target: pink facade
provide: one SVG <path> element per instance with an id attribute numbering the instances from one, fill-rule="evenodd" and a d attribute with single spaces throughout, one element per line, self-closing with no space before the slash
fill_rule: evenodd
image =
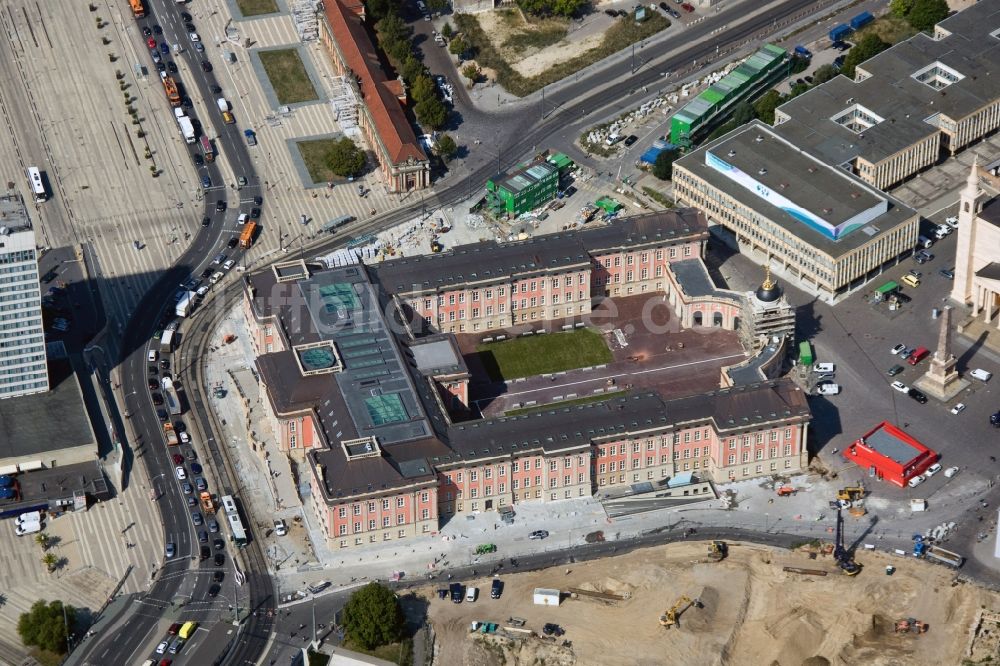
<path id="1" fill-rule="evenodd" d="M 686 242 L 660 243 L 619 251 L 593 254 L 588 262 L 542 273 L 536 271 L 528 274 L 507 276 L 504 280 L 489 284 L 468 284 L 443 287 L 440 291 L 402 294 L 400 298 L 414 315 L 436 330 L 454 333 L 484 332 L 501 329 L 517 324 L 564 319 L 578 319 L 590 313 L 592 305 L 604 297 L 623 296 L 664 290 L 667 282 L 668 267 L 671 261 L 700 257 L 703 240 L 697 238 Z"/>
<path id="2" fill-rule="evenodd" d="M 430 483 L 369 497 L 327 505 L 323 499 L 323 491 L 314 475 L 311 480 L 313 510 L 329 542 L 337 547 L 344 548 L 370 543 L 387 541 L 436 532 L 439 520 L 438 511 L 438 489 Z"/>

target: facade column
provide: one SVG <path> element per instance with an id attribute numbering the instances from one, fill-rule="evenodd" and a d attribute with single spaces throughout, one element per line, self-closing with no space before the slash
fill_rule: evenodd
<path id="1" fill-rule="evenodd" d="M 972 316 L 977 317 L 980 311 L 980 306 L 981 300 L 979 287 L 974 285 L 972 292 L 973 297 L 972 304 Z"/>

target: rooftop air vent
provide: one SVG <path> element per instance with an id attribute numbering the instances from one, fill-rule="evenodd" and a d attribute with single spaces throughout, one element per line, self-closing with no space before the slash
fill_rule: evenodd
<path id="1" fill-rule="evenodd" d="M 728 157 L 735 157 L 736 155 L 736 151 L 734 150 L 730 150 L 727 154 Z"/>
<path id="2" fill-rule="evenodd" d="M 758 170 L 758 175 L 762 176 L 767 174 L 767 170 L 766 168 L 762 168 Z"/>
<path id="3" fill-rule="evenodd" d="M 755 136 L 755 142 L 760 143 L 758 142 L 762 142 L 764 138 L 763 135 L 759 134 Z"/>

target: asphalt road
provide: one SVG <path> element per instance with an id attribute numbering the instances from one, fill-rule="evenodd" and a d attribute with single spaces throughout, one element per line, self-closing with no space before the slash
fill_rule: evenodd
<path id="1" fill-rule="evenodd" d="M 215 212 L 215 201 L 229 194 L 217 161 L 200 167 L 199 173 L 208 175 L 215 187 L 206 192 L 204 215 L 214 220 L 210 226 L 201 228 L 179 260 L 140 301 L 123 334 L 119 372 L 127 410 L 136 438 L 136 447 L 146 451 L 142 458 L 149 476 L 164 492 L 158 503 L 166 542 L 176 543 L 176 556 L 162 563 L 142 612 L 132 612 L 122 626 L 86 645 L 85 662 L 125 666 L 141 660 L 141 651 L 154 637 L 150 635 L 159 618 L 173 609 L 171 602 L 186 604 L 185 617 L 202 621 L 214 620 L 218 613 L 207 603 L 212 571 L 216 568 L 211 559 L 199 563 L 199 546 L 189 510 L 179 486 L 147 386 L 147 347 L 163 313 L 173 306 L 172 295 L 189 275 L 198 275 L 225 244 L 224 224 Z M 184 45 L 182 53 L 173 57 L 185 59 L 193 76 L 179 82 L 187 96 L 201 95 L 213 109 L 216 97 L 209 87 L 216 83 L 214 75 L 201 70 L 202 55 L 194 50 L 179 15 L 183 8 L 169 1 L 147 2 L 147 17 L 138 21 L 138 26 L 158 24 L 164 29 L 159 39 Z M 215 114 L 201 121 L 202 130 L 214 137 L 217 152 L 223 149 L 235 172 L 246 177 L 249 185 L 238 193 L 247 198 L 259 193 L 257 178 L 239 125 L 224 125 L 220 116 Z M 232 657 L 237 662 L 252 661 L 262 652 L 268 634 L 266 620 L 251 615 L 243 627 Z M 262 607 L 273 604 L 272 587 L 262 558 L 248 558 L 247 580 L 251 601 Z M 150 608 L 159 606 L 161 615 L 149 612 Z M 236 216 L 232 205 L 226 215 Z M 230 567 L 232 560 L 227 555 L 225 567 Z M 191 147 L 192 156 L 198 149 L 197 144 Z M 231 569 L 226 580 L 232 581 Z"/>

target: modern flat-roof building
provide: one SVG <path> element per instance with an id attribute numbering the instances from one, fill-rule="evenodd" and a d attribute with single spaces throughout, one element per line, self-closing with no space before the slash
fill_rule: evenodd
<path id="1" fill-rule="evenodd" d="M 843 453 L 845 459 L 872 473 L 875 478 L 888 481 L 899 487 L 904 487 L 909 480 L 923 472 L 939 458 L 938 454 L 901 429 L 887 422 L 882 422 L 850 445 Z"/>
<path id="2" fill-rule="evenodd" d="M 995 2 L 979 2 L 937 24 L 933 34 L 919 33 L 857 66 L 854 80 L 838 76 L 785 103 L 775 111 L 775 133 L 828 164 L 849 170 L 867 183 L 886 190 L 938 161 L 942 150 L 952 154 L 1000 127 L 1000 79 L 991 75 L 1000 59 L 1000 6 Z"/>
<path id="3" fill-rule="evenodd" d="M 325 0 L 319 19 L 319 38 L 335 69 L 360 101 L 358 124 L 376 158 L 383 182 L 391 192 L 405 192 L 427 188 L 430 184 L 430 163 L 420 146 L 403 109 L 408 97 L 401 79 L 390 79 L 386 76 L 377 52 L 364 27 L 365 13 L 364 3 L 353 0 Z"/>
<path id="4" fill-rule="evenodd" d="M 487 288 L 466 282 L 499 279 L 512 288 L 511 273 L 548 270 L 550 263 L 582 261 L 587 274 L 582 301 L 590 303 L 590 241 L 568 241 L 565 234 L 546 243 L 517 244 L 524 267 L 497 245 L 495 253 L 468 255 L 459 247 L 447 258 L 436 257 L 386 270 L 356 265 L 322 268 L 293 260 L 244 276 L 244 312 L 250 333 L 268 421 L 283 452 L 308 464 L 312 489 L 308 502 L 331 547 L 344 548 L 434 533 L 444 518 L 529 501 L 550 501 L 589 496 L 603 488 L 641 483 L 663 484 L 678 474 L 695 473 L 718 481 L 798 471 L 807 464 L 808 405 L 804 393 L 789 380 L 766 380 L 668 400 L 653 392 L 635 392 L 603 402 L 553 407 L 536 413 L 454 422 L 449 414 L 467 403 L 468 370 L 451 333 L 416 334 L 395 288 L 419 275 L 422 281 L 464 293 Z M 576 235 L 609 241 L 620 252 L 634 242 L 663 244 L 664 259 L 672 243 L 697 255 L 706 231 L 695 211 L 680 211 L 661 220 L 642 216 Z M 657 236 L 658 224 L 680 224 L 687 217 L 686 231 Z M 622 280 L 614 289 L 640 286 L 637 276 L 632 283 Z"/>
<path id="5" fill-rule="evenodd" d="M 35 233 L 20 195 L 0 196 L 0 267 L 0 299 L 4 304 L 0 312 L 0 399 L 9 398 L 47 391 L 49 389 Z"/>
<path id="6" fill-rule="evenodd" d="M 777 134 L 775 130 L 755 120 L 703 146 L 675 162 L 673 179 L 676 202 L 701 209 L 718 235 L 758 263 L 785 277 L 789 281 L 832 302 L 867 281 L 913 249 L 919 233 L 919 216 L 915 211 L 842 169 L 831 166 Z"/>

